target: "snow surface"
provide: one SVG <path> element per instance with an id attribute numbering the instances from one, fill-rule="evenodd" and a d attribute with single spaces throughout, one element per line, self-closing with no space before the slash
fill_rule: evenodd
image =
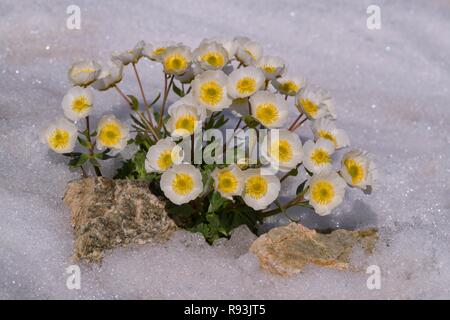
<path id="1" fill-rule="evenodd" d="M 450 187 L 450 56 L 450 3 L 444 0 L 414 1 L 295 1 L 210 1 L 206 0 L 160 1 L 75 1 L 82 9 L 82 30 L 67 30 L 66 25 L 66 8 L 72 1 L 1 0 L 0 8 L 0 298 L 285 298 L 289 299 L 342 298 L 450 298 Z M 290 215 L 299 216 L 308 227 L 322 228 L 378 226 L 382 235 L 375 254 L 366 260 L 359 256 L 354 259 L 364 267 L 374 263 L 382 268 L 382 286 L 380 290 L 368 290 L 366 284 L 367 274 L 335 271 L 309 267 L 303 274 L 287 279 L 274 276 L 260 270 L 256 258 L 246 251 L 254 237 L 240 229 L 232 240 L 210 247 L 197 235 L 180 232 L 166 245 L 119 249 L 108 253 L 102 266 L 82 265 L 82 290 L 67 290 L 65 268 L 71 265 L 72 236 L 69 211 L 61 201 L 66 182 L 79 175 L 68 171 L 63 158 L 47 150 L 38 140 L 40 130 L 52 119 L 61 115 L 60 101 L 68 88 L 67 69 L 76 59 L 89 58 L 105 60 L 111 51 L 131 48 L 138 40 L 154 41 L 170 39 L 195 46 L 203 37 L 224 36 L 246 35 L 264 44 L 266 53 L 283 56 L 289 63 L 289 71 L 306 76 L 311 82 L 329 89 L 337 101 L 340 126 L 348 130 L 353 144 L 371 152 L 380 170 L 380 181 L 378 191 L 370 197 L 356 191 L 348 192 L 345 203 L 332 215 L 320 218 L 308 211 L 293 210 Z M 111 110 L 123 118 L 128 114 L 118 96 L 113 93 L 97 94 L 97 118 Z M 158 66 L 144 61 L 139 67 L 144 76 L 148 96 L 154 96 L 161 87 L 162 77 Z M 372 31 L 366 28 L 366 7 L 373 3 L 381 6 L 382 30 Z M 131 93 L 138 89 L 128 67 L 122 88 Z M 263 229 L 278 225 L 284 219 L 273 219 Z"/>

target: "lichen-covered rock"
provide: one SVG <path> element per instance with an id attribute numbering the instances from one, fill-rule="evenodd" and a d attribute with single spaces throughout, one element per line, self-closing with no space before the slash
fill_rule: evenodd
<path id="1" fill-rule="evenodd" d="M 165 210 L 165 204 L 151 193 L 146 182 L 125 180 L 114 180 L 103 177 L 90 177 L 69 182 L 63 201 L 70 207 L 72 214 L 72 222 L 75 236 L 74 255 L 76 260 L 82 259 L 92 262 L 98 262 L 102 259 L 104 250 L 110 249 L 117 246 L 130 244 L 159 243 L 166 241 L 177 228 L 173 220 L 169 218 Z"/>
<path id="2" fill-rule="evenodd" d="M 258 257 L 261 267 L 275 274 L 286 276 L 292 275 L 301 272 L 303 268 L 306 264 L 314 264 L 319 266 L 344 270 L 352 269 L 350 262 L 350 257 L 354 246 L 359 245 L 368 253 L 372 252 L 378 237 L 376 229 L 370 229 L 353 231 L 349 231 L 340 229 L 327 234 L 320 234 L 301 225 L 302 224 L 292 223 L 286 226 L 275 228 L 259 237 L 250 247 L 250 251 Z"/>

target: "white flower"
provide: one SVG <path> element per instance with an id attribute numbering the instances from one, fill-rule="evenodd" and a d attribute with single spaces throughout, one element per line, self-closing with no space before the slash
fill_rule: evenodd
<path id="1" fill-rule="evenodd" d="M 239 46 L 241 46 L 245 43 L 251 41 L 251 39 L 247 37 L 243 36 L 236 36 L 233 41 L 234 41 L 238 49 Z"/>
<path id="2" fill-rule="evenodd" d="M 186 104 L 178 102 L 170 106 L 168 112 L 170 117 L 166 125 L 167 130 L 170 132 L 172 137 L 184 137 L 192 135 L 197 129 L 201 128 L 202 124 L 206 117 L 206 110 L 203 108 L 195 104 Z M 188 99 L 192 99 L 192 96 L 191 96 L 185 100 L 188 101 Z"/>
<path id="3" fill-rule="evenodd" d="M 114 52 L 112 55 L 113 59 L 117 59 L 121 61 L 123 65 L 127 65 L 131 63 L 136 63 L 142 58 L 143 54 L 142 55 L 145 45 L 146 45 L 144 41 L 139 41 L 135 46 L 133 49 L 127 51 L 121 52 Z"/>
<path id="4" fill-rule="evenodd" d="M 228 76 L 222 70 L 208 70 L 198 75 L 193 81 L 192 85 L 194 97 L 199 104 L 212 111 L 220 111 L 229 107 L 232 101 L 228 96 L 227 91 Z"/>
<path id="5" fill-rule="evenodd" d="M 222 197 L 232 200 L 233 196 L 241 195 L 243 189 L 243 185 L 242 172 L 237 165 L 231 165 L 222 169 L 217 168 L 213 171 L 212 176 L 214 180 L 215 184 L 215 190 L 219 192 Z"/>
<path id="6" fill-rule="evenodd" d="M 180 105 L 189 105 L 196 106 L 196 101 L 191 91 L 190 93 L 179 99 L 169 106 L 168 111 L 169 115 L 173 113 L 174 109 Z M 206 115 L 206 110 L 205 112 L 205 117 Z"/>
<path id="7" fill-rule="evenodd" d="M 285 172 L 290 170 L 296 168 L 298 164 L 302 162 L 303 154 L 302 144 L 298 135 L 288 130 L 270 130 L 268 134 L 264 138 L 261 147 L 261 153 L 270 163 L 273 167 Z"/>
<path id="8" fill-rule="evenodd" d="M 296 98 L 296 105 L 300 112 L 304 113 L 309 119 L 318 119 L 326 116 L 330 116 L 334 118 L 336 116 L 333 102 L 329 96 L 327 92 L 322 89 L 304 88 L 298 92 Z"/>
<path id="9" fill-rule="evenodd" d="M 181 152 L 181 148 L 170 138 L 160 139 L 155 145 L 152 145 L 147 152 L 145 163 L 145 168 L 148 173 L 152 172 L 156 172 L 161 173 L 169 169 L 172 165 L 181 163 L 182 159 Z"/>
<path id="10" fill-rule="evenodd" d="M 271 83 L 277 91 L 284 95 L 293 96 L 294 96 L 305 86 L 306 82 L 307 81 L 303 78 L 299 77 L 289 77 L 283 76 L 283 77 L 275 79 L 273 79 Z"/>
<path id="11" fill-rule="evenodd" d="M 87 86 L 95 81 L 100 73 L 102 67 L 97 63 L 93 61 L 81 61 L 72 65 L 72 66 L 69 70 L 68 74 L 69 78 L 73 85 L 78 86 Z"/>
<path id="12" fill-rule="evenodd" d="M 281 95 L 277 95 L 268 91 L 259 91 L 251 97 L 250 96 L 250 101 L 252 116 L 258 120 L 263 125 L 268 128 L 280 128 L 285 124 L 288 117 L 288 108 L 287 103 Z"/>
<path id="13" fill-rule="evenodd" d="M 232 100 L 232 103 L 229 108 L 233 115 L 240 118 L 243 117 L 250 115 L 250 106 L 249 99 L 247 98 L 237 98 Z"/>
<path id="14" fill-rule="evenodd" d="M 210 69 L 216 70 L 221 69 L 227 64 L 229 60 L 228 53 L 222 45 L 217 42 L 204 42 L 196 49 L 195 49 L 193 53 L 195 61 L 199 64 L 202 69 L 207 70 L 212 70 Z"/>
<path id="15" fill-rule="evenodd" d="M 62 101 L 62 106 L 65 116 L 69 119 L 73 121 L 77 121 L 86 117 L 91 113 L 93 104 L 94 97 L 92 89 L 88 88 L 76 87 L 72 87 L 67 93 L 64 97 Z"/>
<path id="16" fill-rule="evenodd" d="M 68 153 L 73 151 L 76 142 L 77 136 L 77 127 L 71 122 L 64 118 L 60 118 L 43 130 L 41 137 L 41 141 L 46 144 L 47 144 L 49 148 L 58 153 Z"/>
<path id="17" fill-rule="evenodd" d="M 317 174 L 313 175 L 309 182 L 309 187 L 304 197 L 308 200 L 310 205 L 312 205 L 316 213 L 322 216 L 327 215 L 342 202 L 345 194 L 346 182 L 334 171 L 328 170 Z"/>
<path id="18" fill-rule="evenodd" d="M 228 94 L 233 98 L 244 98 L 250 96 L 256 92 L 261 89 L 264 84 L 264 75 L 261 70 L 255 67 L 251 66 L 250 67 L 240 68 L 235 70 L 229 75 L 228 88 Z"/>
<path id="19" fill-rule="evenodd" d="M 100 120 L 98 124 L 97 129 L 96 145 L 99 150 L 110 149 L 115 151 L 119 151 L 123 150 L 126 146 L 129 135 L 129 131 L 128 127 L 121 122 L 113 115 L 104 115 Z"/>
<path id="20" fill-rule="evenodd" d="M 166 51 L 168 47 L 176 46 L 176 43 L 172 41 L 163 41 L 165 42 L 161 42 L 153 44 L 146 44 L 142 52 L 143 56 L 144 56 L 151 60 L 161 62 L 162 58 L 162 56 Z"/>
<path id="21" fill-rule="evenodd" d="M 99 75 L 96 81 L 92 85 L 93 88 L 100 91 L 103 91 L 108 89 L 122 80 L 123 70 L 123 65 L 121 61 L 117 59 L 113 59 L 107 64 L 103 66 Z"/>
<path id="22" fill-rule="evenodd" d="M 162 174 L 160 182 L 160 186 L 166 197 L 174 204 L 179 205 L 186 203 L 198 197 L 203 189 L 202 177 L 200 171 L 191 164 L 178 164 L 169 169 Z"/>
<path id="23" fill-rule="evenodd" d="M 279 194 L 280 190 L 280 181 L 276 176 L 263 174 L 260 169 L 249 169 L 243 172 L 244 186 L 242 198 L 246 204 L 255 210 L 261 210 L 267 208 L 270 204 L 276 200 Z"/>
<path id="24" fill-rule="evenodd" d="M 308 140 L 303 146 L 303 150 L 304 154 L 303 161 L 304 167 L 308 170 L 313 173 L 318 173 L 327 170 L 331 169 L 332 165 L 332 159 L 331 155 L 335 152 L 335 148 L 332 142 L 326 139 L 320 138 L 315 143 L 311 140 Z"/>
<path id="25" fill-rule="evenodd" d="M 266 80 L 271 80 L 283 75 L 286 69 L 286 65 L 283 59 L 279 58 L 280 57 L 269 56 L 265 56 L 258 60 L 256 65 L 262 70 L 265 76 Z"/>
<path id="26" fill-rule="evenodd" d="M 204 71 L 198 64 L 194 62 L 191 65 L 187 70 L 186 72 L 180 75 L 176 75 L 175 78 L 176 79 L 182 83 L 184 84 L 188 84 L 198 75 Z"/>
<path id="27" fill-rule="evenodd" d="M 342 129 L 337 129 L 333 121 L 325 118 L 321 118 L 314 121 L 312 127 L 313 134 L 316 139 L 322 138 L 330 140 L 334 145 L 336 149 L 339 149 L 350 145 L 349 139 L 347 133 Z"/>
<path id="28" fill-rule="evenodd" d="M 375 178 L 376 170 L 374 163 L 368 157 L 367 153 L 360 150 L 355 149 L 345 153 L 341 161 L 342 165 L 340 172 L 341 175 L 349 185 L 359 188 L 363 190 L 370 190 L 374 183 Z"/>
<path id="29" fill-rule="evenodd" d="M 229 39 L 221 37 L 214 37 L 212 38 L 203 40 L 202 43 L 216 42 L 220 44 L 227 52 L 229 60 L 230 59 L 231 59 L 235 56 L 237 49 L 238 45 L 236 41 Z"/>
<path id="30" fill-rule="evenodd" d="M 241 40 L 240 43 L 238 41 L 238 46 L 236 54 L 236 58 L 243 64 L 247 66 L 254 64 L 261 58 L 263 54 L 263 50 L 261 45 L 256 42 L 249 40 L 250 41 Z"/>
<path id="31" fill-rule="evenodd" d="M 186 72 L 189 68 L 191 64 L 192 60 L 192 54 L 190 48 L 181 44 L 176 46 L 167 47 L 166 51 L 162 55 L 162 63 L 164 68 L 164 72 L 168 74 L 176 75 L 180 75 Z"/>

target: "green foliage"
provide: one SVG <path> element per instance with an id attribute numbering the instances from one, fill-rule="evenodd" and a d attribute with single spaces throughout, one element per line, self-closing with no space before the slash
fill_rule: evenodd
<path id="1" fill-rule="evenodd" d="M 206 130 L 211 129 L 218 129 L 220 128 L 227 123 L 229 119 L 224 117 L 226 116 L 225 115 L 220 113 L 221 112 L 214 112 L 207 121 L 204 126 L 205 131 Z"/>
<path id="2" fill-rule="evenodd" d="M 185 94 L 184 90 L 178 87 L 174 81 L 172 84 L 172 88 L 175 94 L 179 96 L 181 98 L 185 96 Z"/>
<path id="3" fill-rule="evenodd" d="M 79 155 L 72 157 L 72 158 L 69 162 L 69 167 L 73 169 L 79 167 L 80 167 L 84 164 L 89 160 L 89 155 L 85 154 L 79 154 Z"/>
<path id="4" fill-rule="evenodd" d="M 150 181 L 154 179 L 154 175 L 150 175 L 146 173 L 145 166 L 145 160 L 147 152 L 143 150 L 138 150 L 132 158 L 127 160 L 123 162 L 121 167 L 117 171 L 116 176 L 115 174 L 114 179 L 119 179 L 140 180 L 145 180 Z"/>
<path id="5" fill-rule="evenodd" d="M 132 103 L 131 108 L 133 109 L 131 110 L 138 111 L 139 109 L 139 103 L 138 99 L 134 96 L 132 95 L 128 95 L 128 99 L 129 97 Z"/>
<path id="6" fill-rule="evenodd" d="M 198 232 L 202 234 L 207 242 L 211 244 L 216 240 L 223 237 L 229 238 L 232 230 L 241 225 L 246 225 L 255 233 L 258 221 L 256 211 L 243 204 L 242 199 L 236 198 L 234 202 L 228 199 L 223 198 L 218 192 L 210 192 L 207 197 L 197 199 L 189 203 L 178 206 L 171 204 L 168 205 L 168 211 L 171 217 L 181 226 L 192 232 Z"/>
<path id="7" fill-rule="evenodd" d="M 246 115 L 248 116 L 243 117 L 244 123 L 250 128 L 256 128 L 260 123 L 255 118 L 250 115 Z"/>

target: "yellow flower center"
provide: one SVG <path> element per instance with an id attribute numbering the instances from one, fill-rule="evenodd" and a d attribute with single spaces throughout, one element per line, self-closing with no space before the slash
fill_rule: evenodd
<path id="1" fill-rule="evenodd" d="M 223 55 L 219 52 L 206 52 L 201 58 L 201 60 L 213 67 L 219 68 L 223 66 L 224 64 L 224 59 Z"/>
<path id="2" fill-rule="evenodd" d="M 282 83 L 281 83 L 280 87 L 280 91 L 284 92 L 288 94 L 294 94 L 300 89 L 299 86 L 293 81 L 289 80 Z"/>
<path id="3" fill-rule="evenodd" d="M 215 81 L 210 81 L 201 85 L 200 90 L 200 97 L 203 103 L 213 106 L 217 105 L 222 99 L 223 94 L 223 90 L 221 86 Z"/>
<path id="4" fill-rule="evenodd" d="M 218 191 L 225 193 L 232 193 L 236 191 L 238 184 L 238 180 L 236 176 L 230 171 L 224 171 L 226 172 L 219 173 L 218 176 L 218 185 L 217 187 Z"/>
<path id="5" fill-rule="evenodd" d="M 265 125 L 269 125 L 275 122 L 279 119 L 279 115 L 278 108 L 272 103 L 265 103 L 258 105 L 256 109 L 255 116 L 259 121 Z"/>
<path id="6" fill-rule="evenodd" d="M 57 150 L 66 148 L 69 142 L 69 140 L 70 136 L 68 131 L 61 129 L 55 129 L 52 133 L 50 137 L 48 139 L 49 144 L 52 148 Z"/>
<path id="7" fill-rule="evenodd" d="M 318 132 L 318 136 L 325 139 L 329 140 L 334 143 L 335 147 L 337 146 L 337 141 L 335 135 L 334 136 L 331 132 L 324 130 L 319 130 Z"/>
<path id="8" fill-rule="evenodd" d="M 164 47 L 159 47 L 161 48 L 156 48 L 153 52 L 153 53 L 155 56 L 159 56 L 164 53 L 167 49 Z"/>
<path id="9" fill-rule="evenodd" d="M 352 184 L 356 184 L 360 182 L 364 179 L 364 170 L 361 164 L 352 159 L 347 159 L 345 160 L 344 161 L 344 165 L 352 179 Z"/>
<path id="10" fill-rule="evenodd" d="M 256 89 L 256 80 L 250 77 L 243 77 L 237 82 L 236 87 L 237 91 L 241 94 L 252 94 Z"/>
<path id="11" fill-rule="evenodd" d="M 103 145 L 107 147 L 113 147 L 117 145 L 120 141 L 122 138 L 122 132 L 120 127 L 118 123 L 114 122 L 111 122 L 106 124 L 100 129 L 99 133 L 98 138 Z"/>
<path id="12" fill-rule="evenodd" d="M 172 149 L 170 149 L 163 151 L 159 156 L 157 162 L 159 169 L 164 171 L 168 169 L 173 163 L 172 156 Z"/>
<path id="13" fill-rule="evenodd" d="M 97 70 L 90 68 L 84 68 L 80 69 L 74 70 L 73 75 L 77 75 L 83 73 L 93 73 Z"/>
<path id="14" fill-rule="evenodd" d="M 263 177 L 259 176 L 252 176 L 247 179 L 245 183 L 245 193 L 249 196 L 255 199 L 259 199 L 263 197 L 267 193 L 268 189 L 268 184 L 266 180 Z"/>
<path id="15" fill-rule="evenodd" d="M 190 193 L 193 190 L 194 186 L 194 181 L 190 174 L 182 173 L 177 173 L 172 181 L 172 187 L 173 191 L 179 195 L 186 195 Z"/>
<path id="16" fill-rule="evenodd" d="M 273 73 L 278 69 L 274 66 L 268 65 L 264 65 L 263 67 L 262 65 L 262 70 L 266 72 L 267 73 L 271 74 Z"/>
<path id="17" fill-rule="evenodd" d="M 86 97 L 82 95 L 75 98 L 72 102 L 72 110 L 77 113 L 81 113 L 85 111 L 91 107 L 91 105 L 90 101 Z"/>
<path id="18" fill-rule="evenodd" d="M 330 163 L 331 163 L 331 158 L 329 154 L 323 149 L 321 148 L 317 148 L 317 149 L 313 151 L 310 158 L 316 165 L 324 165 Z"/>
<path id="19" fill-rule="evenodd" d="M 311 196 L 312 200 L 322 205 L 325 205 L 330 203 L 333 199 L 335 195 L 334 187 L 333 186 L 331 182 L 325 180 L 321 180 L 314 183 L 311 188 Z"/>
<path id="20" fill-rule="evenodd" d="M 185 130 L 190 134 L 192 134 L 194 131 L 196 120 L 197 120 L 195 116 L 193 115 L 188 114 L 186 115 L 180 116 L 176 121 L 175 125 L 175 129 L 178 129 Z"/>
<path id="21" fill-rule="evenodd" d="M 164 64 L 166 71 L 172 72 L 176 72 L 185 70 L 186 69 L 188 65 L 188 61 L 187 60 L 183 55 L 179 54 L 174 54 L 167 57 L 166 58 Z"/>
<path id="22" fill-rule="evenodd" d="M 282 140 L 278 140 L 278 141 L 271 144 L 270 153 L 270 155 L 276 159 L 278 161 L 283 162 L 287 162 L 291 160 L 293 156 L 293 152 L 291 144 L 287 141 L 287 140 L 283 139 Z"/>
<path id="23" fill-rule="evenodd" d="M 318 109 L 318 105 L 312 102 L 311 100 L 307 99 L 301 99 L 301 103 L 305 112 L 309 115 L 311 116 L 315 116 L 317 113 Z"/>

